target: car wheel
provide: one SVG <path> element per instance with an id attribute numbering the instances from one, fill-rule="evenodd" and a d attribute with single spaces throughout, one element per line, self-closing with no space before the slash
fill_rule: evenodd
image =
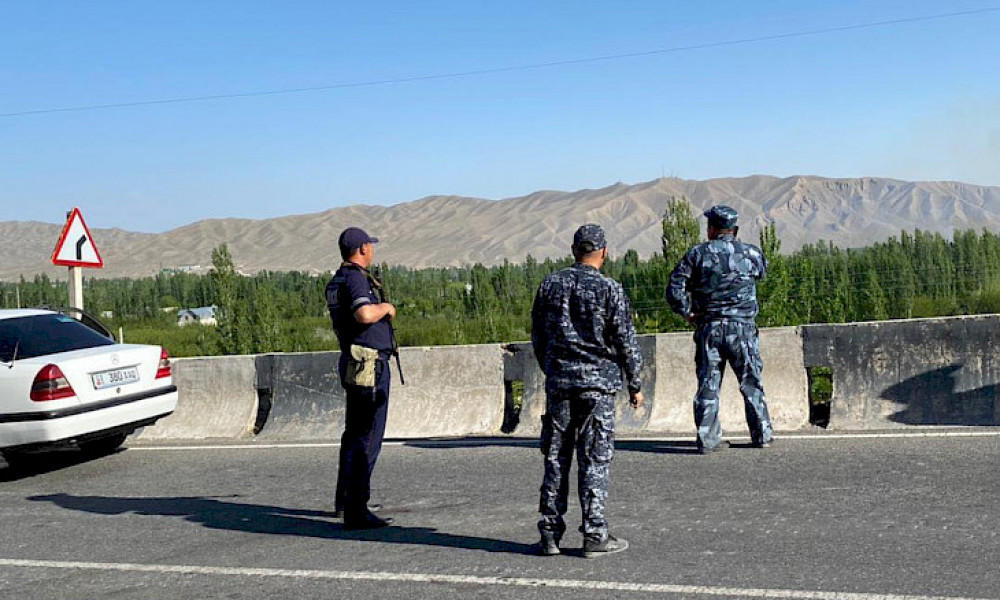
<path id="1" fill-rule="evenodd" d="M 1 455 L 8 468 L 13 469 L 17 469 L 26 465 L 30 460 L 32 455 L 28 453 L 7 450 L 0 452 Z"/>
<path id="2" fill-rule="evenodd" d="M 123 433 L 103 437 L 80 443 L 80 449 L 87 454 L 98 455 L 103 455 L 112 453 L 123 444 L 128 434 Z"/>

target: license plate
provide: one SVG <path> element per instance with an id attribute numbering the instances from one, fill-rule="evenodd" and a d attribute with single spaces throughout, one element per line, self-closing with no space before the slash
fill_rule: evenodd
<path id="1" fill-rule="evenodd" d="M 138 382 L 139 380 L 139 374 L 137 366 L 119 369 L 92 374 L 93 386 L 97 390 Z"/>

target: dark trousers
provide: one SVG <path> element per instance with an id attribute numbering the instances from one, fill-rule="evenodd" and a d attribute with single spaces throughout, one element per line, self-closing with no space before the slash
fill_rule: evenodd
<path id="1" fill-rule="evenodd" d="M 344 511 L 345 519 L 365 516 L 371 493 L 371 478 L 381 449 L 385 431 L 390 385 L 390 373 L 388 361 L 380 358 L 376 367 L 376 384 L 374 388 L 343 384 L 346 395 L 346 406 L 345 429 L 341 438 L 339 465 L 335 499 L 335 509 Z M 346 360 L 342 359 L 341 371 L 343 375 Z"/>
<path id="2" fill-rule="evenodd" d="M 571 464 L 575 452 L 577 458 L 578 492 L 582 513 L 582 529 L 585 535 L 604 538 L 609 534 L 605 512 L 610 480 L 610 465 L 614 450 L 615 395 L 597 390 L 562 390 L 557 393 L 547 394 L 547 413 L 543 418 L 543 429 L 541 439 L 541 450 L 544 457 L 544 473 L 540 496 L 539 511 L 542 517 L 537 526 L 542 533 L 549 532 L 560 538 L 566 528 L 564 516 L 567 511 Z"/>

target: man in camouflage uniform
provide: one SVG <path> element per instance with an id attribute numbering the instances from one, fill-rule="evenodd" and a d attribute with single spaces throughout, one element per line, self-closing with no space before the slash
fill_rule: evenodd
<path id="1" fill-rule="evenodd" d="M 642 359 L 631 317 L 629 303 L 621 284 L 599 273 L 607 255 L 604 232 L 598 225 L 588 224 L 579 228 L 575 234 L 572 248 L 576 263 L 545 278 L 538 290 L 532 309 L 532 344 L 539 365 L 545 374 L 546 407 L 541 438 L 541 449 L 544 456 L 544 476 L 541 488 L 539 529 L 541 536 L 539 550 L 542 555 L 556 555 L 566 527 L 563 517 L 567 510 L 569 479 L 574 449 L 578 460 L 578 490 L 583 516 L 584 556 L 591 558 L 625 550 L 628 542 L 609 535 L 605 512 L 614 442 L 615 393 L 623 388 L 622 370 L 627 381 L 631 405 L 636 409 L 644 403 L 639 378 Z"/>
<path id="2" fill-rule="evenodd" d="M 767 263 L 761 249 L 736 240 L 738 213 L 729 206 L 714 206 L 703 214 L 708 218 L 708 241 L 690 249 L 672 272 L 667 290 L 667 299 L 672 309 L 695 325 L 696 369 L 699 382 L 697 394 L 694 400 L 694 416 L 697 429 L 697 447 L 704 455 L 723 447 L 719 418 L 719 394 L 726 362 L 731 365 L 738 379 L 745 406 L 745 412 L 753 447 L 765 448 L 772 442 L 772 429 L 761 378 L 762 364 L 759 349 L 757 328 L 754 320 L 758 312 L 756 281 L 766 275 Z"/>

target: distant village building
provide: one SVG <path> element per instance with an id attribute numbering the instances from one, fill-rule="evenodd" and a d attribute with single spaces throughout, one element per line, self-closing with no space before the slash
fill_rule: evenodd
<path id="1" fill-rule="evenodd" d="M 213 306 L 188 309 L 183 309 L 178 312 L 178 318 L 177 325 L 182 327 L 191 324 L 197 323 L 202 325 L 213 326 L 217 325 L 216 312 L 217 306 Z"/>
<path id="2" fill-rule="evenodd" d="M 161 273 L 167 274 L 190 273 L 195 273 L 207 271 L 209 269 L 200 265 L 181 265 L 183 266 L 171 267 L 165 267 L 161 268 Z"/>

